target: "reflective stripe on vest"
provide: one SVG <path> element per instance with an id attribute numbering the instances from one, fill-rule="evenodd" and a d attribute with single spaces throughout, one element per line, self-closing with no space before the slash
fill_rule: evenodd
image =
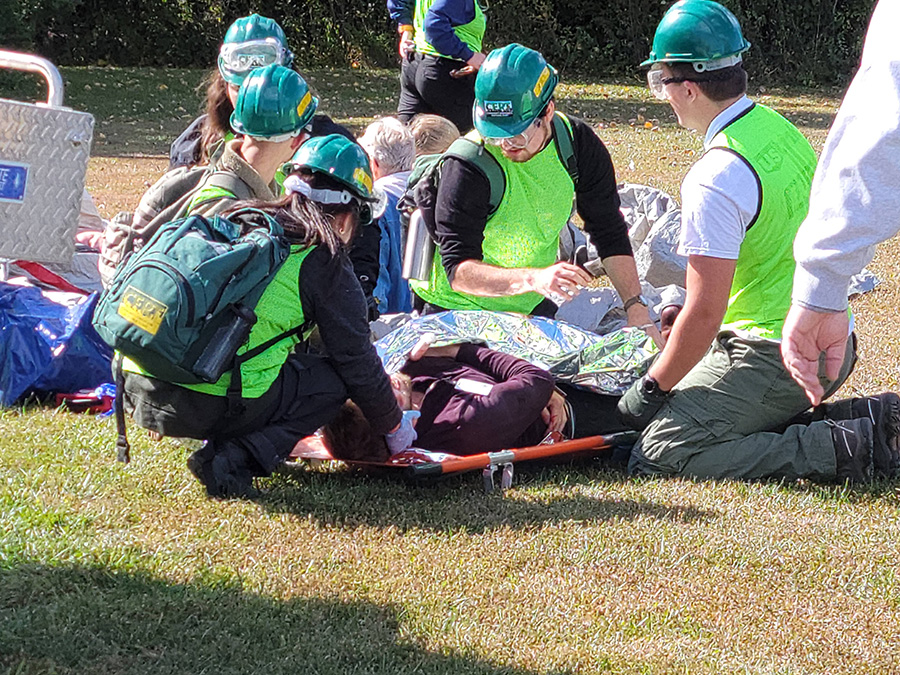
<path id="1" fill-rule="evenodd" d="M 794 268 L 793 244 L 797 231 L 807 214 L 811 184 L 817 160 L 814 150 L 796 127 L 775 111 L 758 104 L 726 126 L 713 140 L 711 147 L 728 149 L 743 159 L 757 176 L 761 190 L 759 214 L 749 226 L 739 252 L 727 310 L 722 323 L 722 329 L 739 331 L 767 339 L 780 339 L 785 318 L 790 307 Z"/>
<path id="2" fill-rule="evenodd" d="M 551 141 L 539 154 L 524 163 L 513 162 L 504 156 L 499 147 L 485 146 L 487 151 L 496 159 L 506 175 L 506 189 L 497 211 L 487 220 L 482 248 L 483 262 L 502 268 L 549 267 L 557 261 L 559 236 L 571 213 L 575 192 L 573 181 L 559 159 L 555 141 Z M 437 250 L 429 282 L 410 282 L 416 293 L 427 302 L 449 309 L 481 309 L 530 313 L 542 301 L 542 295 L 533 292 L 505 297 L 483 297 L 457 292 L 452 289 Z"/>
<path id="3" fill-rule="evenodd" d="M 482 48 L 482 42 L 486 27 L 486 18 L 478 0 L 474 0 L 475 16 L 469 23 L 452 27 L 456 35 L 472 52 L 480 52 Z M 418 53 L 448 58 L 433 47 L 428 40 L 425 31 L 425 19 L 428 11 L 435 0 L 417 0 L 414 15 L 414 34 L 415 48 Z"/>

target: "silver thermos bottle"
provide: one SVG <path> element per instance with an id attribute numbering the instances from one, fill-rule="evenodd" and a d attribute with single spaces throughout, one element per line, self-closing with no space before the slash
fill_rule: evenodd
<path id="1" fill-rule="evenodd" d="M 427 281 L 430 277 L 434 258 L 435 244 L 426 227 L 421 213 L 418 209 L 411 214 L 403 262 L 402 275 L 404 279 Z"/>

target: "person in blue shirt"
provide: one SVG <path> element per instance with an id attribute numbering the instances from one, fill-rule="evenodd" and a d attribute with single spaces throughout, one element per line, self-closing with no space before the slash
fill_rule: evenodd
<path id="1" fill-rule="evenodd" d="M 406 237 L 402 227 L 398 202 L 405 192 L 415 155 L 415 144 L 410 130 L 396 118 L 387 117 L 377 120 L 368 126 L 358 142 L 367 151 L 375 181 L 375 188 L 386 197 L 385 211 L 377 223 L 381 231 L 378 278 L 373 293 L 380 314 L 387 314 L 412 311 L 412 296 L 408 283 L 402 276 L 402 268 Z"/>
<path id="2" fill-rule="evenodd" d="M 483 0 L 386 0 L 391 18 L 398 22 L 399 52 L 403 60 L 401 74 L 401 91 L 398 106 L 398 118 L 406 124 L 418 113 L 438 114 L 449 119 L 464 133 L 471 130 L 475 74 L 485 58 L 482 45 L 486 24 Z"/>

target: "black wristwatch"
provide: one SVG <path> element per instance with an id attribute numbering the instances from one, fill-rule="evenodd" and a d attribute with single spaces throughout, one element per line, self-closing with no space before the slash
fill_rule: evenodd
<path id="1" fill-rule="evenodd" d="M 645 394 L 649 396 L 662 397 L 667 396 L 670 392 L 662 390 L 656 380 L 648 374 L 643 378 L 643 389 Z"/>
<path id="2" fill-rule="evenodd" d="M 640 304 L 645 307 L 649 307 L 649 301 L 642 294 L 638 294 L 624 301 L 623 306 L 626 313 L 634 304 Z"/>

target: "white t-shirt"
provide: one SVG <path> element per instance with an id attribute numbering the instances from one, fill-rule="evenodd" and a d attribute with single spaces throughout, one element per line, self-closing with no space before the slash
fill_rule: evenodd
<path id="1" fill-rule="evenodd" d="M 758 214 L 761 198 L 760 187 L 753 171 L 745 161 L 732 151 L 720 147 L 707 150 L 687 174 L 681 186 L 682 208 L 682 225 L 678 253 L 685 256 L 696 255 L 736 260 L 748 226 Z M 745 96 L 719 114 L 711 123 L 704 138 L 707 149 L 714 138 L 724 127 L 750 108 L 754 104 Z"/>

